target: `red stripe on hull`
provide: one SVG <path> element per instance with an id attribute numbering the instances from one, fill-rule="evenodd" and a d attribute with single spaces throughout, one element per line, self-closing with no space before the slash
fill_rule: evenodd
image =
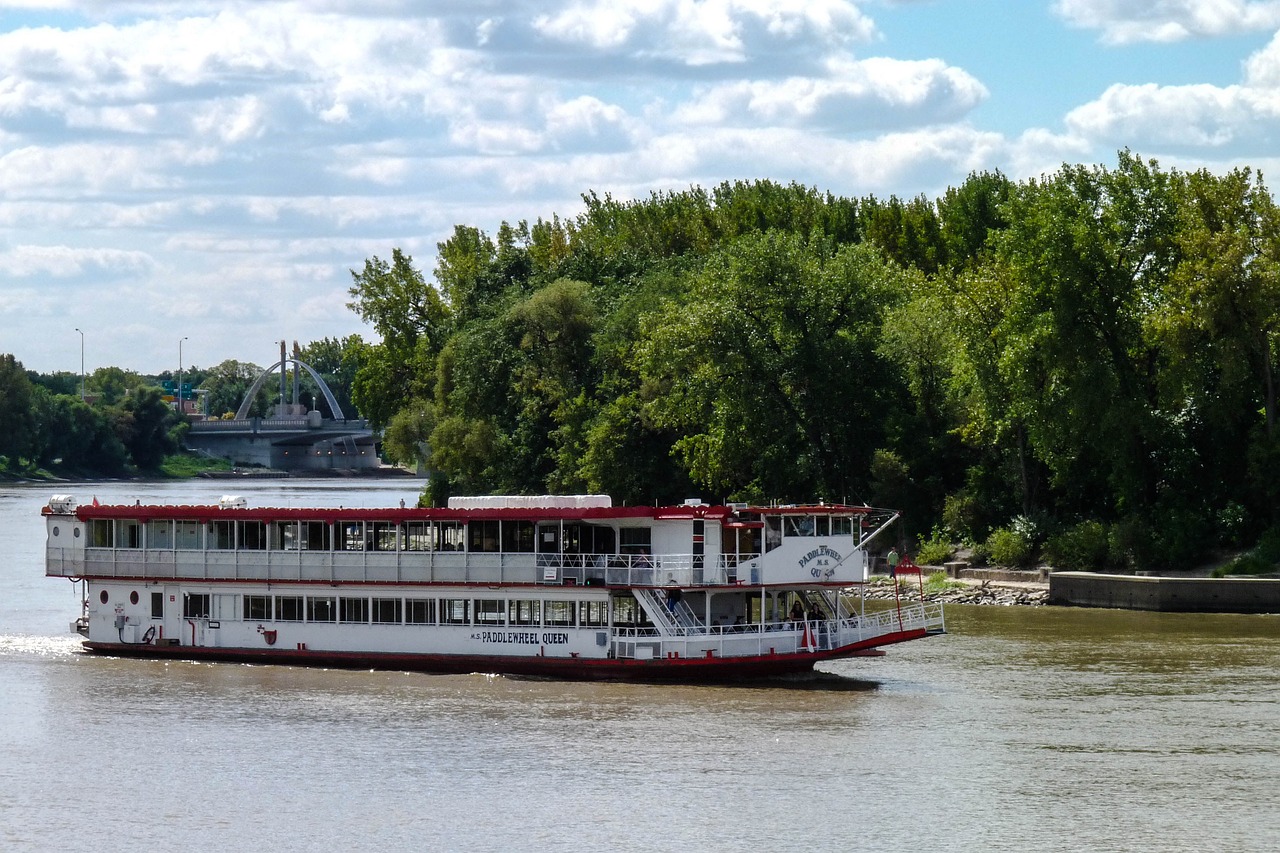
<path id="1" fill-rule="evenodd" d="M 84 648 L 96 654 L 153 659 L 179 659 L 353 669 L 393 670 L 442 674 L 487 673 L 598 681 L 672 682 L 728 682 L 766 678 L 807 672 L 819 661 L 858 656 L 878 656 L 884 653 L 873 646 L 857 644 L 826 652 L 767 655 L 727 658 L 666 658 L 650 660 L 585 659 L 581 658 L 418 654 L 282 649 L 219 648 L 185 645 L 164 646 L 85 641 Z M 875 638 L 876 647 L 926 636 L 926 631 L 910 631 Z"/>

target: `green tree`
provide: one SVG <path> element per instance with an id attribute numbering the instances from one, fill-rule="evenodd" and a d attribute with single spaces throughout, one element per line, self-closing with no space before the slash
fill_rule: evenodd
<path id="1" fill-rule="evenodd" d="M 228 359 L 209 369 L 202 386 L 208 393 L 207 402 L 209 415 L 216 418 L 238 410 L 249 389 L 262 373 L 263 369 L 255 364 Z M 249 416 L 260 417 L 266 415 L 270 405 L 270 394 L 264 386 L 256 395 L 249 412 Z"/>
<path id="2" fill-rule="evenodd" d="M 99 476 L 118 476 L 125 471 L 128 455 L 113 427 L 113 420 L 105 414 L 108 410 L 92 407 L 82 402 L 77 391 L 75 395 L 52 394 L 43 388 L 36 388 L 32 408 L 37 436 L 36 461 L 43 467 L 52 467 Z"/>
<path id="3" fill-rule="evenodd" d="M 117 431 L 134 464 L 143 471 L 157 470 L 166 456 L 177 451 L 177 443 L 169 431 L 177 422 L 176 412 L 162 400 L 160 389 L 152 387 L 138 387 L 129 396 L 120 409 L 120 416 L 117 421 Z"/>
<path id="4" fill-rule="evenodd" d="M 311 342 L 300 350 L 299 357 L 319 373 L 328 385 L 344 414 L 348 417 L 356 417 L 357 408 L 352 401 L 352 394 L 358 372 L 370 348 L 359 335 L 350 335 L 344 338 L 327 338 Z M 314 403 L 315 407 L 320 407 L 318 398 Z"/>
<path id="5" fill-rule="evenodd" d="M 137 373 L 113 366 L 105 366 L 95 370 L 86 378 L 86 386 L 88 393 L 94 395 L 100 404 L 109 406 L 119 404 L 129 391 L 139 383 L 140 377 Z"/>
<path id="6" fill-rule="evenodd" d="M 657 425 L 683 433 L 674 449 L 695 481 L 721 495 L 740 491 L 802 499 L 817 496 L 838 499 L 859 494 L 866 486 L 871 452 L 880 442 L 893 371 L 877 352 L 884 310 L 906 294 L 905 275 L 864 245 L 844 246 L 834 252 L 790 234 L 772 232 L 741 237 L 717 252 L 691 283 L 688 300 L 655 313 L 647 322 L 647 338 L 640 350 L 647 411 Z"/>
<path id="7" fill-rule="evenodd" d="M 5 426 L 0 432 L 0 457 L 6 458 L 10 467 L 16 467 L 19 460 L 29 457 L 33 449 L 33 432 L 34 424 L 32 419 L 33 387 L 22 364 L 11 354 L 2 354 L 0 358 L 0 422 Z"/>
<path id="8" fill-rule="evenodd" d="M 1116 170 L 1067 166 L 1050 178 L 1023 186 L 1013 195 L 1008 210 L 1010 226 L 998 236 L 997 252 L 1017 282 L 1002 326 L 1001 379 L 1009 388 L 1012 407 L 1026 425 L 1031 446 L 1052 472 L 1058 493 L 1078 508 L 1097 510 L 1100 495 L 1108 495 L 1113 509 L 1149 506 L 1163 471 L 1156 450 L 1171 438 L 1154 412 L 1153 351 L 1143 334 L 1143 317 L 1175 262 L 1175 197 L 1169 175 L 1123 151 Z"/>

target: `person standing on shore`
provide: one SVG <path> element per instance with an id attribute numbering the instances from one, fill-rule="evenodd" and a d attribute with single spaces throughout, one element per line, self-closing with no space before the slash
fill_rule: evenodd
<path id="1" fill-rule="evenodd" d="M 891 547 L 886 559 L 889 569 L 889 575 L 891 579 L 896 577 L 896 570 L 900 560 L 896 547 Z"/>

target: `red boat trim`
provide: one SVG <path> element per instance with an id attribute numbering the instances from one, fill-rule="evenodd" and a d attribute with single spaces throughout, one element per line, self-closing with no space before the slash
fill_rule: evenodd
<path id="1" fill-rule="evenodd" d="M 389 670 L 444 674 L 486 673 L 598 681 L 731 682 L 807 672 L 820 661 L 851 657 L 884 655 L 878 646 L 926 637 L 925 629 L 890 634 L 832 651 L 725 658 L 604 659 L 326 651 L 302 648 L 218 648 L 201 646 L 124 644 L 87 641 L 82 645 L 92 653 L 123 657 L 193 660 L 335 668 Z"/>

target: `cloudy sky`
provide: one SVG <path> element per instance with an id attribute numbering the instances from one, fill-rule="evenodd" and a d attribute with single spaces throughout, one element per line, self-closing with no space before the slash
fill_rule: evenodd
<path id="1" fill-rule="evenodd" d="M 0 348 L 36 371 L 79 371 L 82 329 L 86 369 L 112 364 L 146 373 L 177 369 L 180 339 L 184 364 L 210 366 L 230 357 L 267 366 L 278 356 L 277 341 L 372 333 L 345 306 L 352 269 L 399 246 L 429 274 L 438 242 L 461 222 L 493 232 L 500 222 L 575 215 L 585 190 L 630 197 L 735 179 L 794 181 L 845 196 L 936 196 L 974 170 L 1000 170 L 1016 180 L 1052 171 L 1065 162 L 1113 164 L 1121 147 L 1177 168 L 1254 166 L 1273 176 L 1280 152 L 1280 0 L 396 0 L 315 0 L 306 3 L 94 0 L 0 0 Z"/>

